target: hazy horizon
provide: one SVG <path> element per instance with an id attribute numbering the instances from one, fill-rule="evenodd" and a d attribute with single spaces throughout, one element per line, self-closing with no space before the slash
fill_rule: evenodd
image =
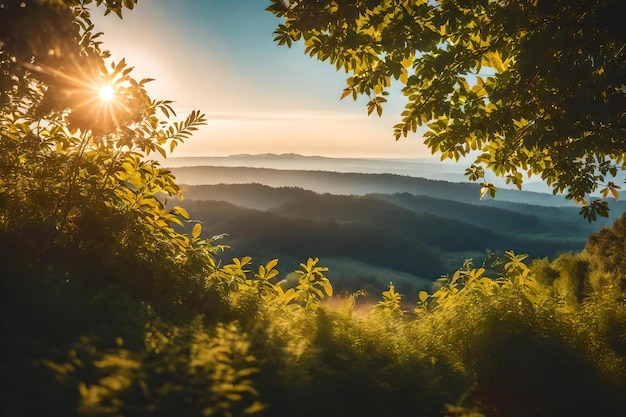
<path id="1" fill-rule="evenodd" d="M 133 11 L 125 10 L 123 21 L 112 15 L 104 17 L 98 9 L 94 10 L 95 31 L 103 31 L 103 47 L 110 50 L 115 61 L 125 57 L 128 64 L 135 67 L 131 75 L 137 78 L 152 78 L 157 79 L 146 86 L 153 99 L 170 99 L 180 118 L 196 108 L 207 115 L 208 122 L 192 138 L 175 150 L 174 155 L 182 157 L 206 154 L 221 156 L 244 153 L 294 153 L 340 157 L 419 157 L 431 155 L 419 133 L 396 142 L 393 136 L 393 125 L 399 122 L 405 99 L 397 86 L 393 86 L 382 117 L 367 116 L 366 98 L 340 100 L 347 75 L 324 62 L 319 62 L 303 53 L 305 47 L 296 43 L 291 49 L 274 43 L 272 32 L 282 21 L 264 10 L 271 2 L 255 0 L 188 0 L 173 6 L 168 0 L 152 0 L 139 3 Z"/>

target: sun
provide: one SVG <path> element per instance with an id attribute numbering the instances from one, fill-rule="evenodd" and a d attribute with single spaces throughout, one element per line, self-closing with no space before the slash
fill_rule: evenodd
<path id="1" fill-rule="evenodd" d="M 99 96 L 102 101 L 109 102 L 113 100 L 115 95 L 115 91 L 111 85 L 105 85 L 100 88 L 99 92 Z"/>

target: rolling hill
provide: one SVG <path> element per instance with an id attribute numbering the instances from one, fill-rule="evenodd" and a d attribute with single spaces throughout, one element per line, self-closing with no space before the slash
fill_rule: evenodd
<path id="1" fill-rule="evenodd" d="M 501 254 L 505 250 L 531 254 L 531 258 L 553 257 L 563 252 L 581 250 L 590 234 L 611 223 L 626 210 L 626 203 L 611 201 L 611 217 L 588 224 L 578 213 L 579 209 L 561 196 L 500 188 L 496 199 L 479 199 L 479 185 L 465 182 L 452 182 L 376 171 L 390 170 L 390 161 L 335 159 L 294 155 L 240 155 L 226 158 L 209 158 L 213 162 L 228 166 L 186 166 L 206 159 L 190 158 L 179 160 L 172 170 L 184 187 L 185 199 L 182 204 L 194 218 L 203 222 L 205 235 L 228 233 L 223 242 L 231 246 L 222 256 L 224 263 L 233 257 L 251 255 L 260 263 L 278 257 L 284 271 L 294 270 L 307 257 L 320 257 L 322 263 L 330 267 L 329 276 L 339 288 L 354 290 L 368 285 L 380 291 L 392 280 L 410 292 L 429 285 L 435 279 L 458 268 L 465 258 L 474 258 L 476 263 L 482 263 L 487 249 Z M 430 162 L 437 176 L 450 168 Z M 338 166 L 342 171 L 359 170 L 370 172 L 334 172 L 327 169 Z M 406 160 L 399 165 L 400 172 L 415 162 Z M 266 168 L 271 160 L 284 169 Z M 320 167 L 326 170 L 295 169 Z M 422 163 L 419 169 L 426 169 L 429 163 Z"/>
<path id="2" fill-rule="evenodd" d="M 352 195 L 363 195 L 373 193 L 384 193 L 389 194 L 406 192 L 417 195 L 422 195 L 479 205 L 494 205 L 492 200 L 487 199 L 479 200 L 479 184 L 443 181 L 393 174 L 342 173 L 325 171 L 283 170 L 263 168 L 198 166 L 190 167 L 171 168 L 180 183 L 190 185 L 221 184 L 242 184 L 257 183 L 274 187 L 296 187 L 321 193 Z M 571 206 L 572 203 L 559 196 L 533 192 L 522 192 L 514 190 L 499 189 L 496 201 L 503 201 L 546 206 Z"/>
<path id="3" fill-rule="evenodd" d="M 353 291 L 365 285 L 380 291 L 390 281 L 402 283 L 407 292 L 415 293 L 415 289 L 424 287 L 437 278 L 458 268 L 465 258 L 474 258 L 477 263 L 483 262 L 487 248 L 500 254 L 505 250 L 513 250 L 519 253 L 529 253 L 532 257 L 554 257 L 561 252 L 578 251 L 584 247 L 587 232 L 584 228 L 600 228 L 597 224 L 588 225 L 575 211 L 561 207 L 540 207 L 544 212 L 559 211 L 551 217 L 561 216 L 561 223 L 552 224 L 550 216 L 525 214 L 517 211 L 407 194 L 375 194 L 362 196 L 323 194 L 292 187 L 275 188 L 257 184 L 219 184 L 187 187 L 183 205 L 193 218 L 202 221 L 205 235 L 229 234 L 222 242 L 233 247 L 221 255 L 222 262 L 228 262 L 230 258 L 250 255 L 259 263 L 278 257 L 284 271 L 294 270 L 307 257 L 319 257 L 323 264 L 330 267 L 329 276 L 338 288 Z M 578 225 L 570 228 L 562 225 Z"/>

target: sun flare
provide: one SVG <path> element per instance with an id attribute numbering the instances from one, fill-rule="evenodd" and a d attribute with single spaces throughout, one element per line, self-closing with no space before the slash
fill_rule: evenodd
<path id="1" fill-rule="evenodd" d="M 115 91 L 112 86 L 108 85 L 106 85 L 101 87 L 99 91 L 99 95 L 100 99 L 106 102 L 109 102 L 113 100 L 115 93 Z"/>

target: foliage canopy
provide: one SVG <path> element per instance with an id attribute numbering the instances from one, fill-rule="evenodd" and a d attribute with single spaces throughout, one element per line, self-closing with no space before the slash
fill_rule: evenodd
<path id="1" fill-rule="evenodd" d="M 584 205 L 581 211 L 590 221 L 608 210 L 607 203 L 596 199 L 588 202 L 588 194 L 596 191 L 617 197 L 618 186 L 610 180 L 626 163 L 626 31 L 619 17 L 624 13 L 621 0 L 550 1 L 546 0 L 479 0 L 463 2 L 449 1 L 403 0 L 296 1 L 272 0 L 269 11 L 286 20 L 274 32 L 279 45 L 303 40 L 307 54 L 350 73 L 342 97 L 364 95 L 369 97 L 368 114 L 376 111 L 380 116 L 392 81 L 399 81 L 408 100 L 400 122 L 394 126 L 394 136 L 398 139 L 426 125 L 425 144 L 443 158 L 475 157 L 475 162 L 465 173 L 470 179 L 483 181 L 482 195 L 495 195 L 496 188 L 485 180 L 484 166 L 520 189 L 525 175 L 539 175 L 556 193 L 567 192 L 566 197 Z"/>
<path id="2" fill-rule="evenodd" d="M 101 49 L 86 5 L 92 1 L 4 1 L 0 3 L 0 64 L 2 71 L 0 82 L 0 149 L 2 156 L 0 172 L 0 232 L 5 242 L 19 242 L 28 258 L 16 256 L 10 262 L 36 264 L 48 261 L 62 268 L 66 267 L 60 253 L 76 251 L 73 256 L 106 258 L 132 252 L 148 266 L 152 260 L 155 269 L 170 270 L 201 260 L 206 270 L 211 269 L 210 254 L 216 250 L 208 240 L 182 234 L 174 229 L 175 225 L 182 226 L 188 214 L 180 207 L 166 208 L 166 199 L 181 194 L 171 172 L 145 157 L 155 152 L 165 156 L 204 122 L 204 115 L 194 110 L 182 121 L 169 121 L 174 114 L 169 101 L 150 99 L 144 87 L 151 79 L 135 80 L 125 60 L 108 63 L 109 53 Z M 121 17 L 122 7 L 133 8 L 135 1 L 97 1 L 97 5 L 104 3 L 107 13 L 113 12 Z M 100 99 L 101 88 L 110 89 L 108 100 Z"/>

